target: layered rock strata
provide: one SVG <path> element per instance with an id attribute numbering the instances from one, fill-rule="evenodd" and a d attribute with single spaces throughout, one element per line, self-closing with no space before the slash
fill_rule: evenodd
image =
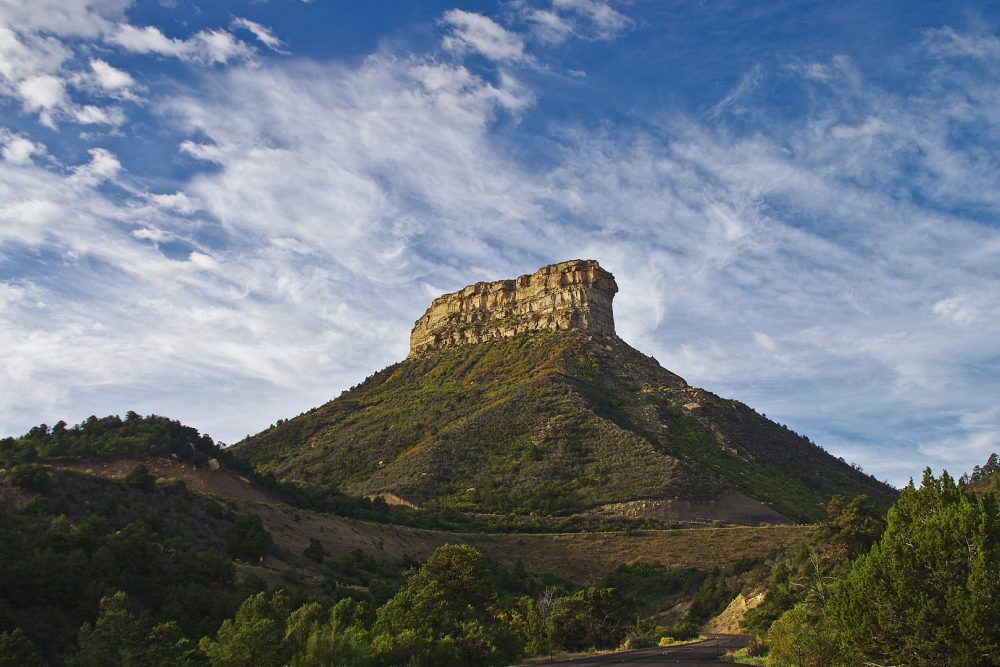
<path id="1" fill-rule="evenodd" d="M 410 356 L 430 350 L 466 345 L 512 336 L 524 332 L 550 332 L 576 329 L 599 335 L 615 335 L 612 301 L 618 288 L 613 275 L 600 267 L 596 260 L 572 260 L 543 267 L 532 274 L 494 282 L 480 282 L 436 298 L 426 312 L 416 321 L 410 337 Z"/>

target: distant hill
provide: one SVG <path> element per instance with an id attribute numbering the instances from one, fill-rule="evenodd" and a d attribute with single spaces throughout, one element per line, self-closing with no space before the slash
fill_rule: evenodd
<path id="1" fill-rule="evenodd" d="M 169 455 L 177 459 L 201 464 L 224 453 L 209 436 L 201 434 L 195 429 L 168 418 L 155 415 L 141 416 L 130 410 L 124 419 L 116 415 L 99 418 L 93 415 L 78 425 L 69 426 L 62 420 L 51 427 L 44 423 L 34 427 L 21 437 L 0 438 L 0 464 L 28 462 L 40 459 L 63 458 L 96 459 L 129 456 L 137 457 Z"/>
<path id="2" fill-rule="evenodd" d="M 615 336 L 610 301 L 617 289 L 614 278 L 592 261 L 574 261 L 551 266 L 514 280 L 477 284 L 438 298 L 414 328 L 409 359 L 378 372 L 333 401 L 233 445 L 231 452 L 281 479 L 336 484 L 349 493 L 375 495 L 430 508 L 492 513 L 615 513 L 664 519 L 751 522 L 813 521 L 821 517 L 831 496 L 864 493 L 884 507 L 893 501 L 895 491 L 743 404 L 694 387 Z"/>

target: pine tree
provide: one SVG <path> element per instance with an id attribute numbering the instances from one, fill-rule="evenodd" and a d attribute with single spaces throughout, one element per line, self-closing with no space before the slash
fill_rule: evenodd
<path id="1" fill-rule="evenodd" d="M 848 664 L 866 663 L 973 667 L 1000 664 L 1000 538 L 1000 515 L 993 497 L 977 498 L 955 483 L 947 473 L 936 479 L 928 468 L 919 489 L 910 484 L 889 511 L 886 532 L 870 552 L 855 561 L 847 578 L 833 587 L 825 612 L 840 639 Z"/>

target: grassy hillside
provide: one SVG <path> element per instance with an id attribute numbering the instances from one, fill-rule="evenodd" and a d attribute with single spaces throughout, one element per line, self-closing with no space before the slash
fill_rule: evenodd
<path id="1" fill-rule="evenodd" d="M 257 514 L 235 511 L 213 499 L 191 493 L 179 482 L 155 482 L 154 478 L 133 474 L 127 480 L 114 481 L 34 464 L 23 464 L 0 471 L 0 559 L 4 564 L 0 578 L 0 630 L 20 627 L 38 645 L 54 656 L 72 647 L 80 624 L 95 617 L 100 598 L 119 590 L 127 592 L 155 620 L 179 619 L 183 631 L 195 635 L 213 631 L 222 619 L 233 613 L 247 593 L 260 587 L 238 575 L 241 563 L 257 563 L 276 550 Z"/>
<path id="2" fill-rule="evenodd" d="M 179 632 L 192 638 L 211 634 L 254 591 L 282 588 L 296 600 L 314 599 L 325 605 L 348 596 L 382 604 L 403 582 L 402 573 L 447 544 L 472 544 L 490 557 L 503 584 L 514 594 L 535 594 L 554 583 L 565 594 L 596 583 L 628 563 L 651 563 L 653 574 L 676 570 L 702 580 L 708 570 L 762 562 L 779 551 L 794 549 L 812 530 L 801 526 L 745 527 L 691 530 L 558 534 L 520 534 L 456 533 L 361 521 L 286 505 L 279 496 L 238 473 L 168 457 L 57 461 L 0 466 L 0 555 L 5 565 L 0 576 L 0 647 L 16 628 L 54 665 L 76 650 L 77 632 L 83 623 L 94 623 L 102 599 L 124 590 L 131 606 L 147 625 L 177 623 Z M 695 594 L 691 585 L 670 595 Z"/>
<path id="3" fill-rule="evenodd" d="M 616 338 L 589 339 L 578 332 L 528 335 L 428 353 L 386 368 L 330 402 L 236 444 L 231 450 L 261 471 L 283 479 L 335 484 L 353 494 L 394 494 L 420 506 L 482 512 L 570 514 L 602 505 L 641 499 L 699 499 L 710 501 L 726 489 L 736 489 L 795 520 L 817 520 L 832 495 L 866 493 L 883 506 L 892 501 L 894 491 L 743 405 L 688 386 L 685 381 Z"/>

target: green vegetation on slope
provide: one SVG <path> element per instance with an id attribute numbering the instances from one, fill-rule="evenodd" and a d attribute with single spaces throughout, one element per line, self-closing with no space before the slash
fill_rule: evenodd
<path id="1" fill-rule="evenodd" d="M 594 413 L 575 387 L 577 376 L 587 373 L 588 345 L 580 336 L 528 336 L 428 354 L 385 369 L 328 404 L 280 424 L 234 447 L 235 452 L 251 460 L 259 471 L 271 471 L 280 478 L 335 482 L 347 490 L 360 493 L 392 492 L 424 506 L 479 511 L 561 513 L 628 498 L 667 495 L 676 483 L 675 460 L 656 452 L 645 440 Z"/>
<path id="2" fill-rule="evenodd" d="M 725 567 L 749 556 L 765 556 L 781 543 L 796 544 L 809 531 L 798 526 L 556 535 L 446 533 L 346 519 L 317 512 L 312 491 L 280 484 L 270 487 L 215 466 L 196 464 L 215 450 L 184 460 L 176 451 L 195 451 L 187 444 L 200 438 L 196 431 L 160 417 L 90 419 L 54 445 L 50 429 L 37 428 L 31 438 L 7 440 L 15 459 L 41 459 L 0 466 L 0 557 L 6 565 L 0 577 L 0 667 L 7 656 L 17 664 L 232 664 L 243 645 L 263 652 L 262 664 L 282 664 L 289 649 L 306 664 L 328 664 L 329 651 L 344 651 L 338 635 L 313 638 L 314 625 L 324 628 L 337 600 L 341 610 L 381 605 L 399 609 L 391 626 L 377 624 L 384 611 L 350 620 L 359 664 L 392 664 L 402 656 L 422 664 L 445 664 L 472 651 L 486 662 L 539 650 L 615 645 L 626 633 L 625 620 L 657 609 L 657 600 L 639 596 L 642 590 L 663 592 L 675 582 L 688 581 L 677 595 L 702 597 L 713 606 L 724 603 L 716 588 L 717 573 L 692 570 L 711 559 Z M 480 631 L 466 609 L 456 617 L 466 639 L 450 630 L 442 637 L 435 627 L 408 625 L 453 603 L 431 588 L 403 603 L 403 572 L 445 542 L 468 542 L 490 556 L 488 580 L 496 582 L 497 601 Z M 268 632 L 256 633 L 267 620 L 286 631 L 296 628 L 284 648 L 275 648 Z M 380 503 L 359 502 L 333 492 L 331 503 L 359 503 L 351 512 L 379 514 Z M 635 558 L 650 562 L 600 583 L 600 576 Z M 311 663 L 305 658 L 309 642 L 326 646 Z M 114 444 L 135 433 L 148 435 L 124 449 Z M 306 510 L 284 504 L 284 497 L 293 497 Z M 165 426 L 165 443 L 150 434 Z M 219 501 L 188 489 L 223 495 Z"/>
<path id="3" fill-rule="evenodd" d="M 978 490 L 963 483 L 956 483 L 946 472 L 936 478 L 928 468 L 919 487 L 908 485 L 884 522 L 864 499 L 838 499 L 830 505 L 830 518 L 792 559 L 776 563 L 763 605 L 747 614 L 746 624 L 759 654 L 768 649 L 767 664 L 777 667 L 800 665 L 834 667 L 863 664 L 986 666 L 1000 663 L 1000 506 L 995 492 Z"/>
<path id="4" fill-rule="evenodd" d="M 169 455 L 181 460 L 204 464 L 210 458 L 219 457 L 223 452 L 209 436 L 200 434 L 197 430 L 165 417 L 153 415 L 143 417 L 129 410 L 124 420 L 115 415 L 102 418 L 92 416 L 80 424 L 69 427 L 63 420 L 50 427 L 41 423 L 19 438 L 9 437 L 0 439 L 0 465 L 60 457 L 95 459 L 135 456 L 139 457 Z"/>
<path id="5" fill-rule="evenodd" d="M 398 570 L 417 561 L 392 564 L 388 553 L 378 558 L 360 550 L 334 555 L 314 536 L 299 557 L 273 542 L 257 515 L 237 513 L 216 500 L 190 493 L 179 480 L 156 479 L 144 465 L 136 465 L 122 481 L 23 463 L 0 473 L 0 556 L 5 564 L 0 582 L 0 665 L 68 664 L 273 665 L 297 664 L 424 665 L 507 664 L 527 651 L 616 646 L 639 607 L 608 584 L 618 583 L 630 591 L 678 589 L 692 595 L 706 576 L 694 569 L 633 568 L 594 588 L 579 589 L 571 583 L 528 571 L 520 561 L 512 569 L 495 563 L 471 546 L 444 547 L 403 582 Z M 302 583 L 286 592 L 266 590 L 264 578 L 275 579 L 270 571 L 238 564 L 234 559 L 256 563 L 269 553 L 298 565 L 284 581 Z M 274 513 L 275 506 L 246 503 L 244 509 Z M 648 588 L 642 578 L 656 570 Z"/>
<path id="6" fill-rule="evenodd" d="M 884 507 L 894 499 L 894 491 L 743 405 L 691 387 L 654 361 L 615 338 L 588 339 L 577 331 L 553 334 L 533 334 L 427 353 L 382 370 L 334 400 L 234 445 L 233 451 L 279 479 L 329 483 L 355 494 L 392 494 L 427 508 L 499 513 L 568 514 L 611 503 L 650 498 L 710 500 L 726 488 L 736 489 L 795 520 L 817 520 L 832 495 L 866 493 Z"/>
<path id="7" fill-rule="evenodd" d="M 232 613 L 247 593 L 237 582 L 233 559 L 256 562 L 273 549 L 271 539 L 256 516 L 234 512 L 215 501 L 188 492 L 181 483 L 154 485 L 140 471 L 130 475 L 128 481 L 113 481 L 65 471 L 55 471 L 33 464 L 21 464 L 0 474 L 0 626 L 3 630 L 19 627 L 50 658 L 70 650 L 81 622 L 94 619 L 100 598 L 123 590 L 156 621 L 176 621 L 184 632 L 197 636 L 213 630 L 224 617 Z"/>

